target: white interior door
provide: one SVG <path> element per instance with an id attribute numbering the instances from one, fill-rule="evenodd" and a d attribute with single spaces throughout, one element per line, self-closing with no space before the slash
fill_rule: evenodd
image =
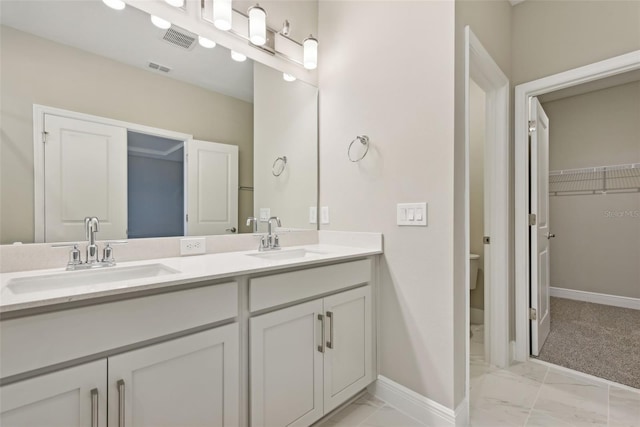
<path id="1" fill-rule="evenodd" d="M 530 134 L 531 150 L 531 163 L 530 170 L 531 178 L 530 199 L 531 213 L 536 214 L 536 223 L 531 228 L 531 242 L 530 263 L 531 267 L 530 296 L 530 304 L 535 314 L 531 320 L 531 353 L 537 357 L 550 331 L 550 272 L 549 239 L 554 236 L 550 233 L 549 219 L 549 121 L 537 98 L 531 98 L 530 110 L 531 130 Z"/>
<path id="2" fill-rule="evenodd" d="M 44 154 L 45 242 L 76 241 L 86 240 L 84 218 L 88 216 L 97 217 L 100 221 L 99 239 L 121 239 L 127 237 L 127 132 L 125 128 L 47 114 L 44 120 L 44 128 L 47 136 L 44 145 Z"/>
<path id="3" fill-rule="evenodd" d="M 187 220 L 186 235 L 206 235 L 232 233 L 237 232 L 238 224 L 238 146 L 203 141 L 191 140 L 186 143 L 187 167 L 186 192 L 187 196 Z"/>

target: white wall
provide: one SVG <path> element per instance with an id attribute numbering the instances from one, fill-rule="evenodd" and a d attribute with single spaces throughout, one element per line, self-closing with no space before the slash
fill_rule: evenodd
<path id="1" fill-rule="evenodd" d="M 240 185 L 253 185 L 253 108 L 252 104 L 126 65 L 80 50 L 2 26 L 0 40 L 0 49 L 2 56 L 1 72 L 0 115 L 2 130 L 0 181 L 0 232 L 2 244 L 16 241 L 29 242 L 34 241 L 33 172 L 33 147 L 32 124 L 34 103 L 191 134 L 198 139 L 237 145 L 240 149 Z M 249 204 L 245 209 L 241 208 L 239 213 L 245 217 L 253 210 Z"/>
<path id="2" fill-rule="evenodd" d="M 317 201 L 318 143 L 318 89 L 301 81 L 286 82 L 281 72 L 254 62 L 254 131 L 255 135 L 254 158 L 254 216 L 259 218 L 259 208 L 270 208 L 271 216 L 279 216 L 284 228 L 316 229 L 317 225 L 309 223 L 309 207 L 316 206 Z M 287 156 L 287 164 L 281 175 L 277 177 L 272 174 L 275 158 Z M 260 223 L 260 230 L 266 230 L 266 223 Z"/>
<path id="3" fill-rule="evenodd" d="M 640 49 L 640 1 L 621 1 L 615 0 L 535 1 L 527 0 L 513 7 L 513 32 L 512 83 L 519 84 Z"/>
<path id="4" fill-rule="evenodd" d="M 640 192 L 628 194 L 550 196 L 550 223 L 552 231 L 557 237 L 551 241 L 551 285 L 556 287 L 636 298 L 640 298 L 640 203 Z M 640 81 L 550 102 L 542 104 L 550 120 L 550 169 L 555 170 L 634 163 L 640 162 Z M 640 177 L 634 181 L 640 184 Z"/>
<path id="5" fill-rule="evenodd" d="M 454 408 L 453 279 L 453 173 L 454 3 L 446 1 L 423 2 L 376 1 L 321 1 L 319 6 L 320 66 L 320 206 L 330 206 L 332 223 L 322 229 L 384 232 L 385 248 L 380 294 L 380 331 L 379 362 L 381 374 L 450 408 Z M 429 227 L 396 227 L 396 202 L 429 202 Z M 356 135 L 367 134 L 371 141 L 371 148 L 366 158 L 359 163 L 351 163 L 347 157 L 347 146 Z"/>
<path id="6" fill-rule="evenodd" d="M 483 241 L 484 231 L 484 180 L 485 132 L 485 104 L 486 100 L 485 92 L 471 79 L 470 90 L 470 145 L 469 149 L 470 211 L 470 252 L 480 255 L 479 263 L 480 269 L 477 276 L 476 289 L 470 291 L 470 307 L 484 310 L 484 276 L 482 267 L 484 260 L 484 245 Z"/>

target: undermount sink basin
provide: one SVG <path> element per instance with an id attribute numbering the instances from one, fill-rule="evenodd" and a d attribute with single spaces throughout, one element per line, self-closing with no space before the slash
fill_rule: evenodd
<path id="1" fill-rule="evenodd" d="M 304 258 L 311 258 L 326 254 L 326 252 L 317 251 L 301 248 L 300 249 L 280 250 L 270 251 L 258 253 L 246 254 L 250 256 L 267 260 L 290 260 Z"/>
<path id="2" fill-rule="evenodd" d="M 8 290 L 15 294 L 20 294 L 58 289 L 71 288 L 115 282 L 155 277 L 178 273 L 180 272 L 162 264 L 149 264 L 145 265 L 126 267 L 106 267 L 93 270 L 75 271 L 11 279 L 7 284 Z"/>

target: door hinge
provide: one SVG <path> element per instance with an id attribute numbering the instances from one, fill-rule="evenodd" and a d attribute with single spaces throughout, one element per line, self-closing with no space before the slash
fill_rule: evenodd
<path id="1" fill-rule="evenodd" d="M 47 143 L 47 140 L 48 132 L 44 131 L 42 133 L 42 141 L 43 143 Z"/>
<path id="2" fill-rule="evenodd" d="M 532 214 L 534 213 L 530 214 L 529 215 L 529 224 L 530 226 L 534 226 L 536 225 L 536 221 L 537 219 L 536 214 Z"/>
<path id="3" fill-rule="evenodd" d="M 185 217 L 185 221 L 188 222 L 188 214 L 186 214 Z"/>
<path id="4" fill-rule="evenodd" d="M 483 243 L 486 244 L 490 244 L 490 236 L 483 236 Z"/>
<path id="5" fill-rule="evenodd" d="M 536 121 L 532 120 L 531 120 L 529 121 L 528 122 L 528 131 L 529 135 L 536 131 Z"/>
<path id="6" fill-rule="evenodd" d="M 537 310 L 534 308 L 530 308 L 529 311 L 529 319 L 532 320 L 537 320 Z"/>

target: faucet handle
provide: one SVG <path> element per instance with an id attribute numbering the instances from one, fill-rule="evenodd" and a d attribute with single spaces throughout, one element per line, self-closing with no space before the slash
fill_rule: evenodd
<path id="1" fill-rule="evenodd" d="M 68 244 L 55 244 L 51 246 L 55 248 L 64 247 L 73 247 L 69 253 L 69 260 L 67 266 L 76 266 L 82 264 L 81 253 L 78 247 L 78 243 L 72 243 Z"/>

